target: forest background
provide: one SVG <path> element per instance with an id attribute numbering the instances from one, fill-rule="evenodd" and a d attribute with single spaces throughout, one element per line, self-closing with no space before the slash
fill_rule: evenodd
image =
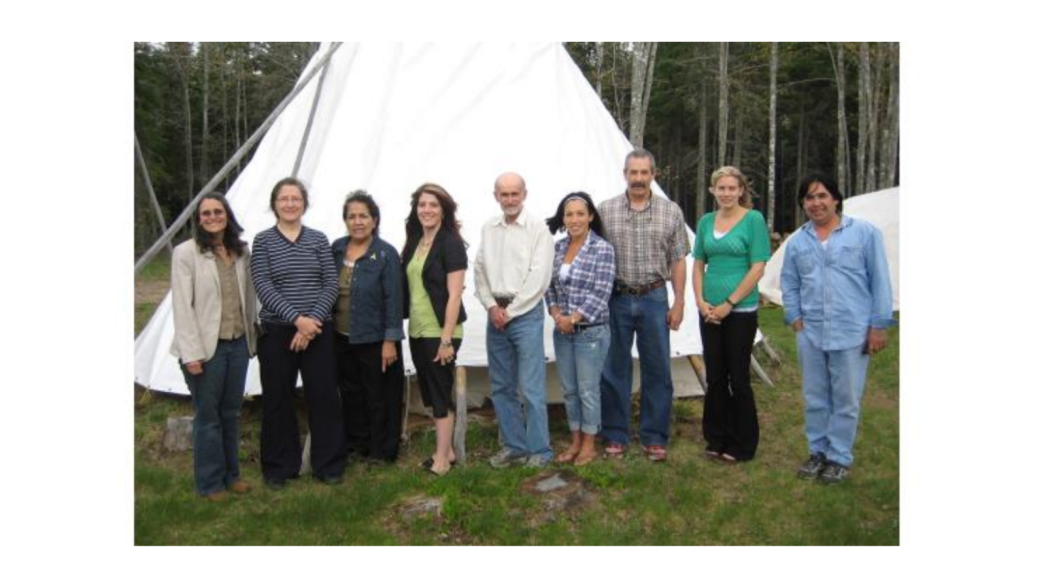
<path id="1" fill-rule="evenodd" d="M 788 233 L 804 221 L 795 197 L 800 178 L 813 169 L 835 174 L 846 197 L 899 185 L 899 43 L 745 43 L 567 42 L 565 47 L 632 144 L 652 150 L 658 160 L 660 186 L 681 206 L 690 226 L 715 204 L 706 190 L 709 174 L 720 165 L 735 165 L 750 178 L 755 207 L 764 213 L 772 232 Z M 178 216 L 199 191 L 255 131 L 293 87 L 320 43 L 134 43 L 135 134 L 165 223 Z M 163 233 L 140 166 L 135 169 L 135 259 Z M 217 189 L 226 191 L 249 160 L 250 154 L 223 179 Z"/>

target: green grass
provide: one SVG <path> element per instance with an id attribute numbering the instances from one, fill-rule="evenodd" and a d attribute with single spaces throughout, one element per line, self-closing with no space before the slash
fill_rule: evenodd
<path id="1" fill-rule="evenodd" d="M 284 492 L 272 492 L 263 487 L 257 453 L 262 403 L 254 399 L 244 404 L 241 459 L 245 479 L 255 488 L 250 494 L 217 504 L 204 502 L 193 494 L 191 455 L 166 453 L 160 446 L 167 416 L 192 414 L 188 399 L 139 393 L 135 409 L 135 540 L 137 544 L 376 544 L 590 545 L 672 544 L 899 545 L 899 327 L 891 330 L 888 350 L 873 357 L 855 452 L 856 462 L 849 481 L 835 488 L 798 480 L 793 471 L 806 457 L 801 396 L 794 339 L 782 323 L 781 309 L 771 307 L 760 312 L 760 326 L 784 361 L 779 367 L 759 356 L 777 386 L 755 385 L 763 438 L 755 461 L 728 468 L 705 460 L 700 436 L 701 400 L 676 400 L 669 464 L 655 465 L 632 453 L 622 462 L 599 461 L 577 470 L 593 497 L 583 507 L 548 517 L 540 499 L 523 491 L 524 483 L 537 472 L 525 469 L 493 470 L 484 461 L 498 449 L 496 424 L 472 423 L 468 433 L 469 464 L 438 480 L 416 467 L 433 449 L 434 435 L 428 426 L 414 432 L 398 463 L 390 466 L 349 465 L 344 485 L 332 488 L 307 479 L 292 481 Z M 442 516 L 404 520 L 398 509 L 405 500 L 416 496 L 443 497 Z M 551 424 L 555 449 L 564 448 L 568 434 L 560 410 L 554 410 Z"/>
<path id="2" fill-rule="evenodd" d="M 484 463 L 498 448 L 497 427 L 493 422 L 473 423 L 468 432 L 469 464 L 438 480 L 416 467 L 431 452 L 436 441 L 430 426 L 413 431 L 397 465 L 377 467 L 351 463 L 342 486 L 331 488 L 307 479 L 292 481 L 284 492 L 271 492 L 262 485 L 259 460 L 260 399 L 245 401 L 242 419 L 240 459 L 244 477 L 255 489 L 248 495 L 214 505 L 194 495 L 191 453 L 168 453 L 161 446 L 167 417 L 193 414 L 189 399 L 135 390 L 135 543 L 141 545 L 173 544 L 430 545 L 457 544 L 509 545 L 754 544 L 805 545 L 899 545 L 899 327 L 891 329 L 889 347 L 872 359 L 855 450 L 856 466 L 846 484 L 832 488 L 798 480 L 793 473 L 806 456 L 801 393 L 794 337 L 784 325 L 779 307 L 760 311 L 760 327 L 784 361 L 778 367 L 756 354 L 777 386 L 770 388 L 754 380 L 761 428 L 760 451 L 755 461 L 729 468 L 704 460 L 700 428 L 703 403 L 697 399 L 676 400 L 669 464 L 655 465 L 632 453 L 622 462 L 599 461 L 575 471 L 583 478 L 591 499 L 582 507 L 548 517 L 541 500 L 522 489 L 535 470 L 494 470 Z M 141 331 L 167 288 L 170 259 L 164 252 L 137 276 L 135 332 Z M 442 516 L 405 520 L 398 509 L 406 500 L 422 496 L 443 498 Z M 568 436 L 562 410 L 554 408 L 550 424 L 556 451 L 565 447 Z M 305 422 L 303 405 L 299 402 L 300 423 Z"/>

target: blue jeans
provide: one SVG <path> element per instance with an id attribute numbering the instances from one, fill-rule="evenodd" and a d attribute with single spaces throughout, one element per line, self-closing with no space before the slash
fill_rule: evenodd
<path id="1" fill-rule="evenodd" d="M 555 330 L 553 338 L 558 373 L 566 409 L 570 432 L 580 431 L 592 435 L 599 433 L 601 421 L 600 390 L 600 378 L 610 345 L 610 333 L 608 325 L 598 325 L 567 335 Z"/>
<path id="2" fill-rule="evenodd" d="M 214 356 L 203 364 L 203 372 L 199 375 L 191 375 L 183 365 L 182 370 L 194 404 L 193 436 L 194 472 L 197 493 L 204 496 L 223 490 L 240 477 L 238 457 L 239 433 L 239 420 L 249 359 L 246 336 L 231 341 L 219 340 Z"/>
<path id="3" fill-rule="evenodd" d="M 669 429 L 674 388 L 671 377 L 669 333 L 666 317 L 668 310 L 667 288 L 662 287 L 641 296 L 614 293 L 609 301 L 611 341 L 601 380 L 602 435 L 606 441 L 626 445 L 630 442 L 629 424 L 632 380 L 632 345 L 635 338 L 640 360 L 641 377 L 640 440 L 643 445 L 666 445 L 669 437 Z"/>
<path id="4" fill-rule="evenodd" d="M 847 467 L 851 467 L 853 460 L 852 449 L 856 435 L 860 409 L 870 356 L 864 353 L 864 345 L 842 351 L 823 351 L 812 344 L 803 330 L 797 334 L 797 345 L 802 373 L 805 410 L 806 432 L 810 454 L 823 453 L 828 460 Z"/>
<path id="5" fill-rule="evenodd" d="M 517 455 L 535 455 L 548 460 L 553 454 L 550 446 L 546 400 L 544 348 L 543 343 L 544 305 L 540 303 L 529 311 L 511 320 L 503 331 L 498 330 L 488 321 L 486 339 L 491 395 L 499 425 L 504 447 Z M 521 390 L 526 413 L 524 417 L 517 390 Z"/>

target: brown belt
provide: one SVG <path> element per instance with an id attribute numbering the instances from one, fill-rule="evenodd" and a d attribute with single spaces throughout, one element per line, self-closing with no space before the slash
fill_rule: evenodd
<path id="1" fill-rule="evenodd" d="M 640 286 L 630 286 L 621 282 L 615 282 L 614 287 L 614 292 L 620 294 L 628 294 L 634 296 L 642 296 L 656 289 L 663 287 L 665 283 L 664 279 L 659 279 L 649 284 Z"/>
<path id="2" fill-rule="evenodd" d="M 514 297 L 497 297 L 496 295 L 495 300 L 497 306 L 503 309 L 507 307 L 514 299 Z"/>

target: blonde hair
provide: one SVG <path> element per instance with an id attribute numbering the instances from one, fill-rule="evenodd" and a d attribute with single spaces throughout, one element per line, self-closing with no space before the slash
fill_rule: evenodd
<path id="1" fill-rule="evenodd" d="M 752 208 L 750 193 L 747 179 L 738 168 L 731 166 L 723 166 L 715 171 L 711 176 L 709 189 L 714 196 L 714 187 L 721 178 L 726 177 L 731 177 L 736 178 L 742 191 L 737 203 L 744 208 Z"/>

